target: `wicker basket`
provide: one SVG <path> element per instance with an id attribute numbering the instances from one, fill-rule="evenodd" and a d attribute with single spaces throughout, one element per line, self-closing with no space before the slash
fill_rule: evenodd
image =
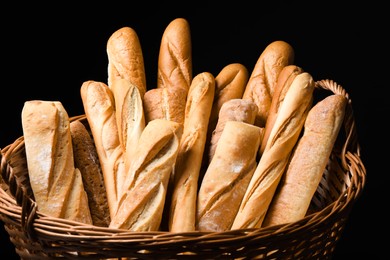
<path id="1" fill-rule="evenodd" d="M 312 201 L 308 215 L 300 221 L 292 223 L 256 229 L 236 230 L 224 232 L 187 232 L 183 233 L 159 232 L 136 232 L 93 226 L 45 215 L 38 211 L 29 184 L 23 137 L 20 137 L 1 151 L 0 218 L 3 222 L 18 255 L 23 259 L 36 259 L 62 257 L 67 258 L 87 258 L 91 259 L 114 258 L 141 259 L 280 259 L 326 259 L 331 258 L 337 243 L 340 238 L 352 207 L 362 192 L 366 177 L 366 171 L 361 159 L 351 101 L 343 88 L 331 80 L 316 81 L 315 97 L 321 98 L 332 93 L 343 95 L 349 99 L 344 122 L 320 184 Z M 85 115 L 70 118 L 72 120 L 86 120 Z"/>

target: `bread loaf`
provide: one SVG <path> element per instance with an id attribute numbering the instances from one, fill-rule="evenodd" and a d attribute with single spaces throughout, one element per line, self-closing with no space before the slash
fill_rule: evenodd
<path id="1" fill-rule="evenodd" d="M 278 76 L 283 67 L 294 63 L 294 51 L 291 45 L 284 41 L 278 40 L 272 42 L 263 50 L 254 67 L 250 76 L 243 95 L 243 99 L 251 99 L 258 107 L 258 114 L 256 118 L 255 125 L 262 127 L 264 127 L 267 119 Z"/>
<path id="2" fill-rule="evenodd" d="M 101 164 L 110 212 L 110 216 L 111 220 L 117 209 L 118 198 L 122 192 L 120 189 L 124 181 L 126 175 L 124 159 L 124 154 L 122 146 L 120 142 L 115 112 L 115 104 L 113 94 L 110 88 L 105 83 L 91 80 L 83 82 L 80 91 L 86 117 L 90 127 L 99 159 L 100 164 Z"/>
<path id="3" fill-rule="evenodd" d="M 170 88 L 177 89 L 182 88 L 188 92 L 192 79 L 192 49 L 191 34 L 189 24 L 187 20 L 183 18 L 176 18 L 170 22 L 164 31 L 162 36 L 159 53 L 158 60 L 157 83 L 157 88 Z"/>
<path id="4" fill-rule="evenodd" d="M 79 169 L 75 168 L 69 118 L 67 113 L 61 102 L 57 101 L 50 101 L 33 100 L 25 102 L 22 111 L 22 124 L 29 178 L 34 197 L 40 212 L 55 217 L 69 219 L 89 224 L 93 224 L 88 203 L 88 198 L 83 185 L 83 181 Z"/>
<path id="5" fill-rule="evenodd" d="M 204 176 L 199 190 L 197 204 L 197 230 L 204 231 L 213 231 L 217 232 L 230 230 L 232 223 L 240 205 L 243 196 L 246 190 L 257 164 L 256 157 L 262 136 L 261 133 L 261 128 L 241 121 L 228 121 L 225 126 L 214 156 Z"/>
<path id="6" fill-rule="evenodd" d="M 263 153 L 269 137 L 271 131 L 273 127 L 282 103 L 289 88 L 297 75 L 301 74 L 304 70 L 302 68 L 295 65 L 286 65 L 280 72 L 276 84 L 273 97 L 272 98 L 270 107 L 264 130 L 264 137 L 263 137 L 259 152 L 259 157 Z"/>
<path id="7" fill-rule="evenodd" d="M 111 228 L 116 228 L 127 229 L 133 231 L 155 231 L 159 229 L 165 204 L 168 184 L 171 172 L 176 160 L 179 149 L 180 140 L 183 130 L 183 126 L 175 122 L 163 119 L 156 119 L 147 124 L 141 136 L 137 146 L 136 155 L 131 165 L 129 173 L 123 184 L 124 193 L 120 198 L 118 209 L 113 217 L 109 226 Z"/>
<path id="8" fill-rule="evenodd" d="M 147 89 L 146 84 L 144 61 L 141 45 L 136 31 L 132 28 L 125 26 L 115 31 L 109 38 L 107 42 L 106 48 L 108 59 L 108 79 L 107 84 L 111 89 L 112 81 L 117 78 L 123 78 L 129 81 L 138 88 L 142 99 Z"/>
<path id="9" fill-rule="evenodd" d="M 225 102 L 222 106 L 219 113 L 218 121 L 216 127 L 212 133 L 210 145 L 208 148 L 208 162 L 212 162 L 211 161 L 213 157 L 221 135 L 227 122 L 230 121 L 238 121 L 247 123 L 254 124 L 257 113 L 257 107 L 255 103 L 250 100 L 246 100 L 238 98 L 239 99 L 231 99 Z M 261 129 L 263 133 L 263 128 L 261 128 Z"/>
<path id="10" fill-rule="evenodd" d="M 182 18 L 176 18 L 169 23 L 163 33 L 160 45 L 158 60 L 157 83 L 157 88 L 148 90 L 144 101 L 145 115 L 148 122 L 154 119 L 163 118 L 184 124 L 185 110 L 187 95 L 193 78 L 192 71 L 192 49 L 190 29 L 189 25 L 186 19 Z"/>
<path id="11" fill-rule="evenodd" d="M 114 95 L 115 113 L 120 144 L 121 143 L 124 153 L 125 172 L 127 172 L 130 166 L 132 158 L 135 156 L 135 150 L 141 134 L 145 126 L 145 118 L 143 108 L 143 103 L 141 95 L 137 87 L 128 80 L 123 78 L 117 78 L 112 81 L 111 89 Z"/>
<path id="12" fill-rule="evenodd" d="M 203 153 L 202 168 L 202 175 L 203 175 L 210 162 L 209 159 L 209 148 L 211 145 L 211 141 L 213 133 L 217 125 L 219 117 L 220 110 L 223 104 L 228 101 L 232 99 L 241 99 L 246 85 L 248 80 L 248 72 L 245 66 L 239 63 L 231 63 L 222 68 L 222 69 L 215 78 L 215 93 L 209 122 L 208 127 L 205 146 L 207 151 Z"/>
<path id="13" fill-rule="evenodd" d="M 85 125 L 80 120 L 75 120 L 70 123 L 70 134 L 71 132 L 73 150 L 75 167 L 79 169 L 82 177 L 83 183 L 88 199 L 88 203 L 90 210 L 93 224 L 97 226 L 108 227 L 110 220 L 110 214 L 107 200 L 107 196 L 102 171 L 99 160 L 93 140 Z"/>
<path id="14" fill-rule="evenodd" d="M 209 127 L 208 132 L 211 133 L 215 128 L 217 124 L 219 113 L 222 106 L 226 101 L 233 99 L 241 99 L 242 97 L 249 77 L 247 68 L 243 65 L 239 63 L 231 63 L 222 68 L 222 69 L 215 78 L 215 94 L 211 113 L 209 123 Z"/>
<path id="15" fill-rule="evenodd" d="M 210 72 L 202 72 L 194 77 L 189 90 L 186 106 L 183 134 L 181 142 L 178 156 L 173 173 L 172 194 L 170 203 L 169 220 L 168 226 L 170 231 L 174 232 L 191 231 L 195 231 L 196 207 L 196 201 L 198 189 L 198 180 L 202 162 L 202 156 L 204 151 L 207 131 L 215 90 L 215 78 Z"/>
<path id="16" fill-rule="evenodd" d="M 326 166 L 329 160 L 334 143 L 337 137 L 344 118 L 345 108 L 347 103 L 347 99 L 341 95 L 332 94 L 317 103 L 309 112 L 305 122 L 303 135 L 299 140 L 294 150 L 286 171 L 282 177 L 263 222 L 263 226 L 268 226 L 287 223 L 297 221 L 304 217 L 309 207 L 312 198 L 320 182 Z"/>
<path id="17" fill-rule="evenodd" d="M 287 93 L 280 109 L 266 146 L 246 191 L 238 212 L 232 225 L 232 229 L 253 228 L 260 228 L 264 218 L 281 177 L 283 174 L 289 159 L 291 152 L 297 141 L 299 136 L 308 112 L 310 110 L 313 100 L 313 92 L 315 84 L 310 74 L 305 72 L 296 76 Z"/>
<path id="18" fill-rule="evenodd" d="M 151 121 L 155 119 L 164 119 L 173 121 L 179 123 L 184 124 L 185 110 L 185 105 L 187 97 L 188 91 L 182 88 L 155 88 L 149 90 L 145 93 L 143 103 L 144 107 L 144 111 L 146 124 Z"/>

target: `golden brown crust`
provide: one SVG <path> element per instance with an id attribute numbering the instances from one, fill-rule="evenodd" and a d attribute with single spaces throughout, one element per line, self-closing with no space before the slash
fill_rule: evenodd
<path id="1" fill-rule="evenodd" d="M 92 220 L 87 197 L 84 189 L 80 171 L 75 168 L 71 135 L 69 125 L 70 123 L 68 115 L 65 109 L 59 101 L 48 101 L 32 100 L 25 102 L 22 112 L 22 123 L 29 176 L 30 182 L 39 211 L 50 216 L 69 219 L 91 224 Z"/>
<path id="2" fill-rule="evenodd" d="M 186 106 L 183 135 L 181 141 L 180 148 L 173 175 L 172 193 L 170 205 L 169 220 L 168 226 L 171 232 L 191 231 L 195 231 L 196 207 L 196 202 L 198 187 L 198 180 L 202 161 L 202 157 L 205 147 L 206 136 L 215 90 L 215 78 L 210 72 L 203 72 L 194 77 L 189 90 Z"/>
<path id="3" fill-rule="evenodd" d="M 260 127 L 264 127 L 267 119 L 278 76 L 283 67 L 294 63 L 294 51 L 291 45 L 284 41 L 279 40 L 270 43 L 261 54 L 254 67 L 250 76 L 243 95 L 243 99 L 249 99 L 255 102 L 258 107 L 258 113 L 255 124 Z"/>
<path id="4" fill-rule="evenodd" d="M 176 18 L 169 23 L 164 32 L 161 41 L 158 60 L 157 85 L 157 88 L 171 88 L 175 89 L 182 88 L 188 91 L 192 80 L 192 47 L 190 29 L 188 21 L 183 18 Z"/>
<path id="5" fill-rule="evenodd" d="M 145 119 L 146 123 L 147 123 L 155 119 L 165 119 L 184 124 L 185 104 L 187 97 L 187 91 L 181 88 L 177 89 L 165 88 L 157 88 L 149 90 L 145 93 L 143 103 L 144 107 Z"/>
<path id="6" fill-rule="evenodd" d="M 262 129 L 256 126 L 240 121 L 227 121 L 213 159 L 208 167 L 203 179 L 198 193 L 197 208 L 197 230 L 204 231 L 229 231 L 240 204 L 256 166 L 256 156 L 262 135 L 261 133 Z"/>
<path id="7" fill-rule="evenodd" d="M 214 131 L 217 125 L 220 110 L 223 104 L 229 100 L 234 99 L 241 99 L 246 85 L 249 77 L 248 72 L 245 66 L 239 63 L 233 63 L 225 66 L 219 73 L 215 78 L 215 92 L 213 104 L 210 116 L 206 140 L 206 150 L 209 150 L 210 145 L 213 131 Z M 206 168 L 209 162 L 208 158 L 209 154 L 208 152 L 205 152 L 203 156 L 202 169 Z"/>
<path id="8" fill-rule="evenodd" d="M 312 198 L 319 184 L 343 121 L 347 100 L 344 96 L 335 94 L 327 97 L 317 103 L 309 112 L 305 122 L 303 135 L 298 142 L 285 173 L 282 178 L 265 217 L 263 226 L 267 226 L 287 223 L 299 220 L 304 217 L 309 207 Z"/>
<path id="9" fill-rule="evenodd" d="M 110 217 L 112 218 L 115 214 L 118 201 L 118 198 L 122 192 L 119 184 L 123 183 L 125 176 L 125 169 L 123 149 L 120 142 L 116 119 L 115 112 L 115 106 L 113 94 L 110 88 L 105 83 L 91 80 L 83 82 L 80 91 L 86 117 L 88 121 L 91 130 L 95 145 L 98 154 L 104 177 L 104 181 L 107 194 L 108 203 L 110 210 Z"/>
<path id="10" fill-rule="evenodd" d="M 242 98 L 243 93 L 247 83 L 249 75 L 247 70 L 245 66 L 239 63 L 233 63 L 224 67 L 215 78 L 215 94 L 214 98 L 213 105 L 210 117 L 209 130 L 213 131 L 217 123 L 218 119 L 219 112 L 223 104 L 227 101 L 231 99 L 235 99 Z"/>
<path id="11" fill-rule="evenodd" d="M 213 129 L 209 148 L 207 146 L 208 152 L 207 150 L 208 158 L 208 162 L 212 162 L 211 161 L 213 157 L 221 135 L 224 129 L 225 125 L 228 121 L 238 121 L 247 123 L 254 124 L 257 113 L 257 107 L 255 103 L 250 100 L 246 100 L 238 98 L 239 99 L 231 99 L 225 102 L 222 106 L 220 110 L 217 124 L 214 130 Z"/>
<path id="12" fill-rule="evenodd" d="M 147 89 L 143 55 L 141 45 L 137 34 L 134 29 L 127 27 L 122 27 L 114 32 L 108 39 L 106 49 L 108 57 L 108 80 L 107 85 L 111 88 L 112 82 L 115 78 L 123 78 L 128 80 L 138 88 L 142 99 Z"/>
<path id="13" fill-rule="evenodd" d="M 93 224 L 97 226 L 108 227 L 110 220 L 110 216 L 107 199 L 106 191 L 104 183 L 103 174 L 101 169 L 99 160 L 93 140 L 90 134 L 84 124 L 77 120 L 70 123 L 70 129 L 71 133 L 75 165 L 80 171 L 86 193 L 88 197 L 88 202 L 91 213 Z"/>
<path id="14" fill-rule="evenodd" d="M 281 71 L 277 80 L 274 94 L 272 98 L 271 104 L 266 122 L 263 140 L 262 141 L 259 152 L 259 157 L 263 153 L 271 131 L 273 127 L 279 111 L 281 105 L 290 86 L 297 75 L 302 73 L 303 69 L 295 65 L 286 65 Z"/>
<path id="15" fill-rule="evenodd" d="M 165 29 L 161 40 L 158 60 L 157 83 L 157 90 L 153 89 L 149 90 L 145 106 L 147 121 L 157 118 L 165 118 L 180 123 L 184 123 L 186 101 L 188 92 L 193 78 L 192 71 L 192 47 L 190 29 L 188 21 L 183 18 L 176 18 L 170 22 Z"/>
<path id="16" fill-rule="evenodd" d="M 311 107 L 313 98 L 314 82 L 310 74 L 305 72 L 296 76 L 287 93 L 279 112 L 273 128 L 270 134 L 269 139 L 257 167 L 242 201 L 240 208 L 232 225 L 232 229 L 253 228 L 260 228 L 277 186 L 288 162 L 291 153 L 297 141 L 299 136 L 308 112 Z"/>
<path id="17" fill-rule="evenodd" d="M 121 197 L 117 211 L 110 224 L 109 228 L 121 228 L 133 231 L 155 231 L 159 229 L 166 198 L 168 184 L 171 172 L 177 157 L 181 135 L 183 130 L 183 126 L 175 122 L 163 119 L 156 119 L 147 124 L 141 136 L 137 146 L 136 155 L 122 188 L 125 191 Z"/>
<path id="18" fill-rule="evenodd" d="M 141 95 L 137 87 L 128 80 L 123 78 L 118 78 L 112 81 L 111 89 L 114 96 L 115 104 L 115 114 L 120 143 L 121 143 L 124 153 L 124 159 L 126 171 L 127 172 L 130 166 L 132 158 L 134 157 L 135 149 L 141 134 L 145 126 L 145 118 L 143 108 L 143 103 Z"/>

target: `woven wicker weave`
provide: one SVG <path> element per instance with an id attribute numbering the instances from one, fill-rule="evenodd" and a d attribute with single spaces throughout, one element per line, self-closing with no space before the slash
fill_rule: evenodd
<path id="1" fill-rule="evenodd" d="M 311 204 L 310 213 L 302 220 L 292 223 L 256 229 L 238 230 L 223 232 L 190 232 L 182 233 L 160 232 L 132 232 L 88 225 L 63 219 L 55 218 L 43 214 L 38 211 L 29 184 L 23 136 L 1 150 L 1 160 L 0 218 L 3 222 L 18 255 L 23 259 L 37 259 L 58 257 L 95 259 L 108 258 L 149 259 L 288 259 L 330 259 L 346 223 L 351 209 L 362 192 L 365 183 L 366 171 L 361 159 L 351 102 L 348 95 L 342 87 L 331 80 L 316 81 L 315 97 L 320 98 L 331 93 L 343 95 L 349 99 L 344 122 L 320 184 Z M 70 118 L 72 120 L 86 120 L 85 115 Z"/>

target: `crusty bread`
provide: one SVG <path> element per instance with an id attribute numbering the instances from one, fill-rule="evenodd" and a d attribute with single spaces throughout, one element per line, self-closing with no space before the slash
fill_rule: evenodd
<path id="1" fill-rule="evenodd" d="M 114 97 L 115 109 L 115 113 L 119 138 L 121 144 L 124 152 L 125 171 L 127 172 L 130 166 L 132 158 L 135 156 L 135 150 L 141 134 L 145 126 L 145 118 L 143 108 L 143 103 L 141 95 L 137 87 L 128 80 L 123 78 L 117 78 L 112 81 L 111 91 L 112 90 Z"/>
<path id="2" fill-rule="evenodd" d="M 231 63 L 222 68 L 215 78 L 215 93 L 211 112 L 210 117 L 206 139 L 205 147 L 206 151 L 203 155 L 202 166 L 201 174 L 203 175 L 209 163 L 209 148 L 211 145 L 211 141 L 213 133 L 217 125 L 221 108 L 224 103 L 232 99 L 241 99 L 246 85 L 248 80 L 249 75 L 247 70 L 245 66 L 239 63 Z"/>
<path id="3" fill-rule="evenodd" d="M 313 100 L 313 92 L 315 84 L 312 77 L 309 73 L 305 72 L 296 76 L 287 93 L 280 109 L 273 128 L 270 134 L 269 139 L 255 171 L 249 184 L 239 209 L 232 226 L 232 229 L 252 228 L 260 228 L 277 186 L 288 162 L 292 150 L 298 139 L 308 112 L 311 107 Z"/>
<path id="4" fill-rule="evenodd" d="M 105 83 L 91 80 L 83 82 L 80 91 L 86 117 L 90 127 L 99 159 L 102 168 L 110 213 L 111 220 L 117 209 L 118 198 L 122 192 L 120 189 L 124 181 L 126 173 L 125 171 L 124 154 L 123 149 L 120 142 L 115 112 L 115 106 L 114 97 L 112 91 Z"/>
<path id="5" fill-rule="evenodd" d="M 133 231 L 155 231 L 159 229 L 165 204 L 167 189 L 171 172 L 176 160 L 179 149 L 180 140 L 183 130 L 182 124 L 164 119 L 156 119 L 147 124 L 140 138 L 137 146 L 136 155 L 131 165 L 130 170 L 123 185 L 124 192 L 120 199 L 118 208 L 108 227 L 115 228 L 127 229 Z"/>
<path id="6" fill-rule="evenodd" d="M 305 122 L 303 135 L 299 140 L 294 150 L 286 171 L 282 177 L 268 210 L 262 226 L 268 226 L 287 223 L 297 221 L 304 217 L 309 207 L 312 198 L 320 182 L 336 139 L 343 121 L 347 100 L 344 96 L 333 94 L 319 101 L 309 112 Z"/>
<path id="7" fill-rule="evenodd" d="M 193 78 L 192 71 L 192 49 L 190 28 L 187 20 L 183 18 L 176 18 L 169 23 L 163 33 L 160 45 L 158 60 L 157 83 L 157 88 L 153 88 L 147 91 L 145 95 L 144 105 L 146 122 L 159 118 L 163 118 L 184 124 L 185 110 L 187 95 Z"/>
<path id="8" fill-rule="evenodd" d="M 204 176 L 198 193 L 197 208 L 197 230 L 204 231 L 229 231 L 240 204 L 257 164 L 256 157 L 262 136 L 261 132 L 262 128 L 240 121 L 228 121 L 226 123 L 213 159 L 210 164 Z"/>
<path id="9" fill-rule="evenodd" d="M 181 88 L 155 88 L 149 90 L 145 93 L 143 103 L 144 107 L 144 111 L 146 124 L 151 121 L 155 119 L 165 119 L 184 124 L 185 109 L 185 105 L 187 97 L 188 90 Z"/>
<path id="10" fill-rule="evenodd" d="M 255 102 L 258 107 L 258 114 L 256 118 L 255 125 L 262 127 L 264 127 L 267 119 L 278 76 L 283 67 L 294 63 L 294 51 L 291 45 L 284 41 L 278 40 L 270 43 L 263 51 L 259 57 L 254 67 L 250 76 L 243 95 L 243 99 L 249 99 Z"/>
<path id="11" fill-rule="evenodd" d="M 106 48 L 108 59 L 108 79 L 107 84 L 110 88 L 113 80 L 117 78 L 123 78 L 128 80 L 138 88 L 142 99 L 147 89 L 146 84 L 146 79 L 143 55 L 141 45 L 136 31 L 132 28 L 125 26 L 115 31 L 109 38 L 107 42 Z"/>
<path id="12" fill-rule="evenodd" d="M 225 125 L 228 121 L 238 121 L 247 123 L 254 124 L 257 113 L 257 109 L 258 109 L 256 105 L 253 101 L 237 98 L 235 99 L 231 99 L 225 102 L 222 106 L 220 110 L 217 124 L 214 130 L 213 130 L 209 147 L 207 147 L 208 161 L 210 163 L 213 157 L 221 135 L 224 129 Z"/>
<path id="13" fill-rule="evenodd" d="M 70 123 L 70 134 L 71 132 L 73 150 L 75 167 L 79 169 L 81 174 L 84 186 L 87 196 L 93 224 L 97 226 L 108 227 L 110 220 L 110 214 L 107 200 L 107 196 L 102 171 L 99 160 L 93 140 L 85 125 L 80 120 L 75 120 Z"/>
<path id="14" fill-rule="evenodd" d="M 216 75 L 215 80 L 215 93 L 212 110 L 210 116 L 208 132 L 212 132 L 215 128 L 217 124 L 220 109 L 225 102 L 232 99 L 241 99 L 243 95 L 249 76 L 247 68 L 243 65 L 239 63 L 231 63 L 222 68 L 222 70 Z"/>
<path id="15" fill-rule="evenodd" d="M 280 72 L 276 84 L 270 107 L 267 118 L 264 132 L 264 136 L 259 150 L 259 158 L 264 150 L 270 134 L 273 127 L 282 103 L 288 90 L 296 76 L 304 71 L 301 67 L 294 65 L 286 65 Z"/>
<path id="16" fill-rule="evenodd" d="M 215 78 L 210 72 L 202 72 L 195 76 L 191 84 L 188 94 L 185 113 L 184 127 L 178 156 L 173 173 L 172 192 L 169 215 L 168 227 L 171 232 L 195 231 L 196 207 L 196 202 L 198 187 L 198 180 L 202 162 L 202 158 L 205 147 L 206 136 L 215 90 Z"/>
<path id="17" fill-rule="evenodd" d="M 177 18 L 172 20 L 165 29 L 162 36 L 159 53 L 158 60 L 157 83 L 157 88 L 171 88 L 175 89 L 182 88 L 188 92 L 192 79 L 192 49 L 191 34 L 189 24 L 187 20 L 183 18 Z"/>
<path id="18" fill-rule="evenodd" d="M 89 224 L 93 224 L 89 207 L 87 195 L 84 189 L 83 182 L 79 169 L 75 168 L 69 118 L 67 113 L 61 102 L 57 101 L 50 101 L 33 100 L 25 102 L 22 111 L 22 124 L 29 178 L 34 197 L 40 212 L 54 217 L 69 219 Z"/>

